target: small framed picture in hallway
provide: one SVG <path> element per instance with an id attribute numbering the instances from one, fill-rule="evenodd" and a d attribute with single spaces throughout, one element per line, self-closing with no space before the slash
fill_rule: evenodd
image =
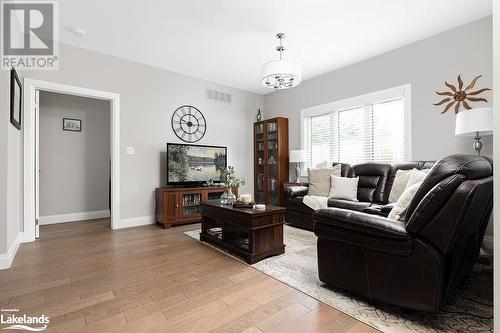
<path id="1" fill-rule="evenodd" d="M 70 131 L 81 132 L 81 121 L 80 119 L 64 118 L 63 119 L 63 130 L 66 131 Z"/>

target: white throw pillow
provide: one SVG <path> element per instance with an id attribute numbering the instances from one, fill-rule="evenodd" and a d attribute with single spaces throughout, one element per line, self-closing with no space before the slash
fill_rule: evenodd
<path id="1" fill-rule="evenodd" d="M 405 216 L 408 207 L 411 201 L 422 183 L 422 181 L 420 181 L 405 189 L 405 190 L 400 197 L 392 209 L 388 216 L 389 219 L 398 220 L 403 220 Z"/>
<path id="2" fill-rule="evenodd" d="M 330 192 L 330 179 L 331 175 L 340 176 L 341 174 L 341 166 L 342 165 L 338 164 L 331 168 L 324 168 L 320 169 L 310 168 L 308 170 L 308 176 L 309 186 L 308 195 L 323 196 L 328 196 Z"/>
<path id="3" fill-rule="evenodd" d="M 388 198 L 389 203 L 393 203 L 397 202 L 397 201 L 406 188 L 406 186 L 411 175 L 413 171 L 418 169 L 410 169 L 408 170 L 397 170 L 391 190 L 389 196 L 389 200 Z"/>
<path id="4" fill-rule="evenodd" d="M 415 169 L 411 174 L 406 185 L 406 188 L 408 188 L 419 182 L 422 182 L 425 178 L 426 177 L 429 170 L 428 169 L 422 170 Z"/>
<path id="5" fill-rule="evenodd" d="M 340 177 L 333 175 L 331 177 L 331 186 L 329 194 L 330 198 L 347 200 L 354 201 L 358 201 L 357 196 L 359 177 L 354 178 Z"/>

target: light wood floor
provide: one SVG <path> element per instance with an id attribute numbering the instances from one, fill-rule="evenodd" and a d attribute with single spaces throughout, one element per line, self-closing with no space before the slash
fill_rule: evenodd
<path id="1" fill-rule="evenodd" d="M 373 332 L 372 328 L 258 271 L 184 235 L 183 231 L 199 228 L 199 224 L 164 230 L 155 225 L 114 231 L 109 230 L 109 220 L 95 220 L 75 223 L 41 226 L 41 237 L 36 243 L 22 244 L 10 270 L 0 270 L 0 308 L 16 308 L 29 315 L 44 314 L 50 317 L 49 332 L 292 332 Z"/>

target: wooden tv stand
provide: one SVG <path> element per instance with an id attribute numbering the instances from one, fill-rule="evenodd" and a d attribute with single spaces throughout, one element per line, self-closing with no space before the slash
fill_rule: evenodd
<path id="1" fill-rule="evenodd" d="M 201 221 L 200 206 L 200 202 L 210 200 L 219 199 L 222 194 L 225 190 L 224 187 L 208 186 L 200 187 L 164 187 L 156 188 L 155 192 L 156 202 L 155 220 L 166 229 L 176 225 L 192 223 L 196 223 Z M 237 189 L 233 189 L 233 193 L 238 196 Z"/>

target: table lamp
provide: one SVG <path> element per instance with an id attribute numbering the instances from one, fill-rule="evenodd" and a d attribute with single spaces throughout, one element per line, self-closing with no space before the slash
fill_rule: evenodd
<path id="1" fill-rule="evenodd" d="M 291 150 L 290 153 L 290 157 L 289 161 L 292 163 L 296 163 L 295 171 L 296 173 L 296 182 L 300 184 L 300 174 L 301 170 L 300 167 L 300 163 L 305 162 L 307 161 L 306 157 L 306 153 L 305 150 Z"/>
<path id="2" fill-rule="evenodd" d="M 481 135 L 493 135 L 493 124 L 492 107 L 483 107 L 469 110 L 463 110 L 456 115 L 456 119 L 455 136 L 474 137 L 473 147 L 478 157 L 482 148 Z"/>

